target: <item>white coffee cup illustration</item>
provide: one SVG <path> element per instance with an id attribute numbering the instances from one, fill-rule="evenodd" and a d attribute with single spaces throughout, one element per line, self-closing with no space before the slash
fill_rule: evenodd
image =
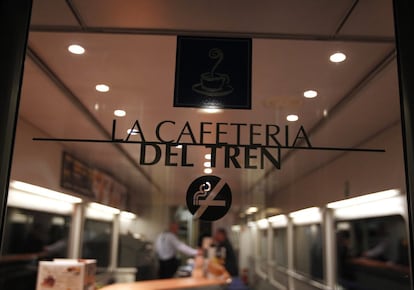
<path id="1" fill-rule="evenodd" d="M 192 87 L 193 91 L 194 91 L 205 96 L 213 97 L 217 97 L 229 95 L 233 91 L 233 87 L 230 84 L 230 78 L 228 74 L 220 73 L 216 72 L 217 68 L 222 61 L 224 57 L 222 50 L 218 48 L 213 48 L 209 50 L 209 58 L 217 60 L 212 68 L 209 72 L 205 72 L 200 75 L 200 83 L 194 84 Z"/>
<path id="2" fill-rule="evenodd" d="M 201 74 L 200 78 L 202 90 L 213 92 L 223 90 L 223 87 L 229 83 L 229 78 L 227 74 L 215 73 L 207 72 L 202 74 Z"/>

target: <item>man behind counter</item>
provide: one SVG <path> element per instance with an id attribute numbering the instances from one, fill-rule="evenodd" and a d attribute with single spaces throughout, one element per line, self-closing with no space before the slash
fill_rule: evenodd
<path id="1" fill-rule="evenodd" d="M 224 266 L 225 268 L 232 277 L 238 276 L 238 266 L 236 256 L 234 252 L 233 248 L 228 238 L 226 230 L 223 228 L 218 228 L 215 232 L 213 239 L 214 239 L 214 246 L 218 248 L 223 247 L 225 250 L 225 257 Z"/>
<path id="2" fill-rule="evenodd" d="M 177 235 L 179 228 L 178 223 L 171 223 L 169 231 L 165 231 L 160 234 L 157 238 L 155 244 L 155 249 L 158 256 L 159 262 L 159 278 L 162 279 L 169 278 L 173 277 L 177 270 L 179 266 L 179 261 L 176 257 L 177 252 L 180 252 L 188 256 L 195 256 L 200 253 L 200 251 L 189 246 L 184 243 L 178 239 Z"/>

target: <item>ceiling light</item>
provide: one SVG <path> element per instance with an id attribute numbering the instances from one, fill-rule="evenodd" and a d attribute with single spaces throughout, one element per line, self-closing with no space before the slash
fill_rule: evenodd
<path id="1" fill-rule="evenodd" d="M 211 162 L 209 161 L 205 162 L 204 163 L 204 167 L 208 167 L 207 168 L 211 167 Z"/>
<path id="2" fill-rule="evenodd" d="M 333 54 L 330 57 L 330 61 L 333 62 L 337 63 L 342 62 L 346 59 L 346 55 L 345 54 L 340 52 L 337 52 Z"/>
<path id="3" fill-rule="evenodd" d="M 231 230 L 234 232 L 240 232 L 241 228 L 241 226 L 239 225 L 232 225 Z"/>
<path id="4" fill-rule="evenodd" d="M 175 146 L 177 149 L 182 149 L 183 146 L 180 144 L 179 144 Z"/>
<path id="5" fill-rule="evenodd" d="M 296 115 L 293 114 L 289 115 L 286 117 L 287 121 L 294 122 L 298 120 L 300 118 Z"/>
<path id="6" fill-rule="evenodd" d="M 200 110 L 203 111 L 201 112 L 212 114 L 222 112 L 222 110 L 218 108 L 204 108 Z"/>
<path id="7" fill-rule="evenodd" d="M 59 192 L 42 187 L 23 182 L 17 181 L 11 181 L 10 183 L 10 187 L 11 187 L 18 190 L 24 191 L 28 193 L 34 194 L 45 197 L 51 199 L 58 200 L 60 201 L 75 204 L 73 203 L 78 203 L 82 202 L 82 199 L 77 197 Z"/>
<path id="8" fill-rule="evenodd" d="M 204 158 L 205 157 L 206 158 L 204 159 L 211 160 L 211 154 L 205 154 Z"/>
<path id="9" fill-rule="evenodd" d="M 262 220 L 258 220 L 257 223 L 257 224 L 260 229 L 264 229 L 268 227 L 268 223 L 269 224 L 267 219 L 260 219 Z"/>
<path id="10" fill-rule="evenodd" d="M 133 130 L 129 129 L 127 131 L 128 135 L 138 135 L 139 132 L 138 129 L 131 129 Z"/>
<path id="11" fill-rule="evenodd" d="M 205 174 L 211 174 L 213 172 L 211 168 L 205 168 L 204 171 Z"/>
<path id="12" fill-rule="evenodd" d="M 126 116 L 126 112 L 123 110 L 118 109 L 114 111 L 114 115 L 118 117 L 122 117 Z"/>
<path id="13" fill-rule="evenodd" d="M 366 203 L 358 204 L 351 206 L 343 207 L 335 209 L 334 214 L 336 219 L 343 220 L 347 220 L 367 218 L 380 217 L 394 215 L 398 215 L 405 216 L 405 205 L 404 207 L 405 199 L 401 196 L 395 196 L 388 198 L 374 201 Z"/>
<path id="14" fill-rule="evenodd" d="M 321 213 L 319 208 L 317 207 L 312 207 L 293 212 L 288 215 L 294 220 L 292 221 L 296 224 L 306 224 L 317 223 L 321 221 Z"/>
<path id="15" fill-rule="evenodd" d="M 392 189 L 394 190 L 388 190 L 370 194 L 360 196 L 343 200 L 335 202 L 328 203 L 327 206 L 329 208 L 335 209 L 347 207 L 356 205 L 375 201 L 382 200 L 393 197 L 399 195 L 399 190 L 398 190 Z"/>
<path id="16" fill-rule="evenodd" d="M 135 219 L 137 217 L 136 214 L 129 212 L 125 211 L 121 211 L 120 216 L 122 219 L 131 220 Z"/>
<path id="17" fill-rule="evenodd" d="M 317 214 L 320 212 L 319 208 L 315 207 L 310 207 L 312 208 L 308 208 L 296 211 L 289 214 L 290 217 L 295 218 L 304 216 L 308 216 L 312 215 Z"/>
<path id="18" fill-rule="evenodd" d="M 69 46 L 68 47 L 68 51 L 72 53 L 72 54 L 76 54 L 80 55 L 85 53 L 85 49 L 81 46 L 77 44 L 73 44 Z"/>
<path id="19" fill-rule="evenodd" d="M 89 204 L 89 207 L 95 210 L 96 210 L 107 213 L 112 214 L 119 214 L 120 212 L 120 210 L 119 209 L 104 205 L 97 203 L 93 202 Z"/>
<path id="20" fill-rule="evenodd" d="M 95 103 L 94 108 L 95 111 L 98 111 L 99 109 L 99 104 L 97 103 Z"/>
<path id="21" fill-rule="evenodd" d="M 95 85 L 97 86 L 95 87 L 97 91 L 102 92 L 108 92 L 110 88 L 109 87 L 108 85 L 102 84 L 97 84 L 99 85 Z"/>
<path id="22" fill-rule="evenodd" d="M 137 135 L 139 132 L 139 130 L 137 129 L 128 129 L 127 131 L 128 135 Z"/>
<path id="23" fill-rule="evenodd" d="M 287 220 L 288 222 L 286 215 L 278 215 L 274 216 L 273 216 L 269 218 L 268 219 L 269 223 L 271 223 L 273 227 L 282 227 L 287 225 Z"/>
<path id="24" fill-rule="evenodd" d="M 253 221 L 249 221 L 248 223 L 248 227 L 256 228 L 254 227 L 256 227 L 256 223 Z"/>
<path id="25" fill-rule="evenodd" d="M 308 90 L 303 93 L 303 94 L 305 98 L 314 98 L 318 95 L 317 91 L 313 90 Z"/>
<path id="26" fill-rule="evenodd" d="M 112 213 L 99 210 L 89 207 L 86 208 L 85 216 L 89 219 L 99 220 L 108 221 L 113 221 L 114 217 L 114 216 Z"/>
<path id="27" fill-rule="evenodd" d="M 247 215 L 252 214 L 258 212 L 258 208 L 253 206 L 251 207 L 250 207 L 245 211 Z"/>
<path id="28" fill-rule="evenodd" d="M 38 211 L 54 213 L 63 214 L 67 215 L 72 213 L 74 208 L 73 203 L 70 203 L 51 198 L 30 193 L 20 190 L 10 188 L 8 196 L 7 204 L 8 206 L 21 208 Z"/>

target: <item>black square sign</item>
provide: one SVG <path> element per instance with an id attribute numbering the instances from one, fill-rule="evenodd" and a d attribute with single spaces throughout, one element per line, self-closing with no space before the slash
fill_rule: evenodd
<path id="1" fill-rule="evenodd" d="M 237 109 L 251 109 L 251 62 L 252 48 L 251 39 L 233 38 L 219 38 L 178 36 L 177 41 L 176 73 L 175 78 L 174 103 L 174 107 L 220 108 Z"/>

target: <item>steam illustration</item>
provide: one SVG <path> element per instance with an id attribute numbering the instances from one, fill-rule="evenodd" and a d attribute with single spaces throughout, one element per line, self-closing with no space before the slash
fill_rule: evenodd
<path id="1" fill-rule="evenodd" d="M 207 97 L 220 97 L 229 95 L 233 92 L 233 88 L 230 84 L 230 78 L 228 74 L 217 72 L 216 73 L 217 69 L 222 62 L 224 58 L 224 54 L 222 50 L 218 48 L 213 48 L 209 50 L 208 55 L 209 58 L 216 61 L 209 71 L 205 72 L 200 75 L 200 82 L 193 85 L 192 88 L 193 91 Z"/>

